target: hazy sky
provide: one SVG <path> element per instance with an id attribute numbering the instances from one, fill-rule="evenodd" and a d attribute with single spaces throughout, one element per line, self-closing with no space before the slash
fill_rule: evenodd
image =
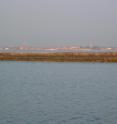
<path id="1" fill-rule="evenodd" d="M 8 45 L 12 46 L 13 45 L 17 45 L 26 44 L 34 46 L 53 46 L 74 45 L 83 45 L 85 46 L 90 44 L 94 45 L 105 46 L 117 46 L 117 0 L 0 0 L 0 46 Z"/>

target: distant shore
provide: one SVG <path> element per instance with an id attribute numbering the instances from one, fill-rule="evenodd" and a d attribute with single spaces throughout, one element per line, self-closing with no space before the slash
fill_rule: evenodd
<path id="1" fill-rule="evenodd" d="M 30 53 L 32 52 L 28 53 L 23 52 L 19 53 L 21 52 L 0 52 L 0 60 L 3 61 L 7 60 L 12 61 L 39 61 L 56 62 L 117 62 L 117 52 L 92 52 L 94 53 L 86 52 L 62 52 L 56 53 L 58 52 L 52 53 Z"/>

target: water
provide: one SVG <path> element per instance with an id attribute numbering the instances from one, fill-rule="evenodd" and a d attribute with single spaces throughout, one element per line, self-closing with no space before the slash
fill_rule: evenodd
<path id="1" fill-rule="evenodd" d="M 95 53 L 98 52 L 96 53 L 103 52 L 101 53 L 106 52 L 117 52 L 116 48 L 115 50 L 96 50 L 92 49 L 90 50 L 0 50 L 0 52 L 21 52 L 25 53 L 23 52 L 29 53 L 27 52 L 31 53 L 29 52 L 34 53 L 49 53 L 47 52 L 51 53 L 58 52 L 56 53 L 67 52 L 72 52 L 74 53 L 77 52 L 75 53 L 80 52 L 90 52 L 88 53 L 93 52 Z"/>
<path id="2" fill-rule="evenodd" d="M 117 72 L 116 63 L 59 63 L 37 62 L 19 62 L 5 61 L 0 63 L 0 124 L 116 124 L 117 122 Z"/>

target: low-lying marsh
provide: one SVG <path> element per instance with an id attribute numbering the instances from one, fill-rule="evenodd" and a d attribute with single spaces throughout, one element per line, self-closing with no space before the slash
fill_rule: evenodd
<path id="1" fill-rule="evenodd" d="M 9 52 L 1 52 L 0 55 L 0 60 L 9 60 L 14 61 L 12 60 L 17 61 L 47 61 L 68 62 L 117 62 L 117 52 L 99 52 L 97 53 L 93 52 L 95 53 L 85 52 L 80 52 L 76 53 L 70 52 L 52 53 L 31 53 Z"/>

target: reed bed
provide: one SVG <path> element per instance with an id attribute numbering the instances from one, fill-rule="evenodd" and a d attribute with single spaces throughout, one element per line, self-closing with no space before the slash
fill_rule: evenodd
<path id="1" fill-rule="evenodd" d="M 77 52 L 79 53 L 69 52 L 53 53 L 30 53 L 14 52 L 1 52 L 0 55 L 0 60 L 18 61 L 42 61 L 63 62 L 117 62 L 117 52 L 99 52 L 97 53 L 93 52 L 95 53 L 85 52 Z"/>

